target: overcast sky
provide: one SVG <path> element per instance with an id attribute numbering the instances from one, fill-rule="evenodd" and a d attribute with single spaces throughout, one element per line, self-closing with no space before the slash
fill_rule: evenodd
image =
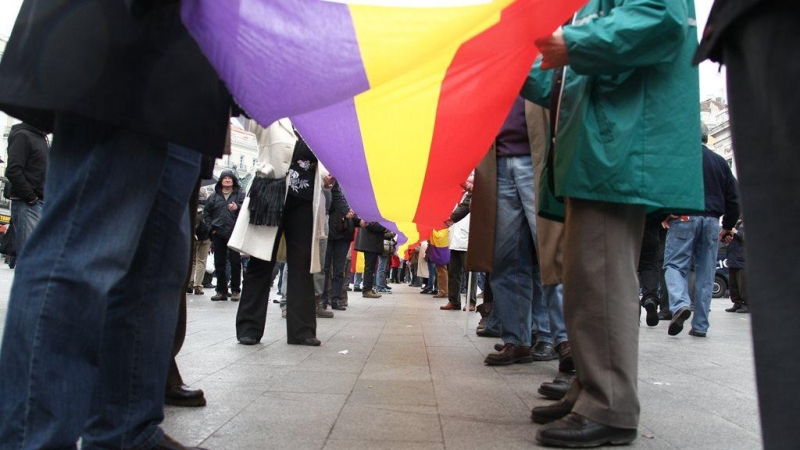
<path id="1" fill-rule="evenodd" d="M 719 73 L 717 64 L 706 62 L 700 65 L 700 82 L 701 100 L 718 97 L 726 98 L 724 72 Z M 7 37 L 10 35 L 13 24 L 23 0 L 0 0 L 0 36 Z M 706 23 L 708 14 L 713 0 L 695 0 L 697 12 L 698 26 L 698 32 L 701 33 Z"/>

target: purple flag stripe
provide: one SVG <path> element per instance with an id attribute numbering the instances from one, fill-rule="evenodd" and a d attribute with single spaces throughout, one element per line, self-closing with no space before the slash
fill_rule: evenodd
<path id="1" fill-rule="evenodd" d="M 314 0 L 272 0 L 268 2 L 256 0 L 182 0 L 182 18 L 185 25 L 224 80 L 236 100 L 253 119 L 266 126 L 281 118 L 324 107 L 344 100 L 366 91 L 369 87 L 348 5 Z M 242 49 L 260 49 L 257 53 Z"/>

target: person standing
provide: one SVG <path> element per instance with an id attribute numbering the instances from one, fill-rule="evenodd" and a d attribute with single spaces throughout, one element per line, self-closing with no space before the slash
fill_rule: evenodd
<path id="1" fill-rule="evenodd" d="M 26 123 L 21 123 L 12 126 L 8 137 L 8 162 L 5 174 L 9 184 L 5 187 L 4 195 L 11 200 L 11 214 L 13 222 L 16 250 L 19 252 L 39 221 L 41 216 L 44 193 L 45 179 L 49 147 L 46 136 L 43 132 Z"/>
<path id="2" fill-rule="evenodd" d="M 552 423 L 538 430 L 536 438 L 540 444 L 562 447 L 581 447 L 628 443 L 637 439 L 640 408 L 637 386 L 639 316 L 637 266 L 647 210 L 703 210 L 702 169 L 698 147 L 700 117 L 698 70 L 689 64 L 697 45 L 693 2 L 678 0 L 648 1 L 591 0 L 576 14 L 572 23 L 535 42 L 543 57 L 533 66 L 522 92 L 526 99 L 551 109 L 551 140 L 540 185 L 553 201 L 545 203 L 546 195 L 541 195 L 539 213 L 564 220 L 563 292 L 565 321 L 571 344 L 576 376 L 563 402 L 532 409 L 533 420 Z"/>
<path id="3" fill-rule="evenodd" d="M 18 269 L 10 293 L 0 359 L 0 442 L 5 450 L 74 448 L 80 439 L 84 448 L 184 449 L 162 431 L 164 391 L 178 315 L 178 295 L 186 282 L 190 257 L 189 199 L 199 177 L 201 153 L 218 158 L 224 149 L 232 103 L 229 92 L 181 23 L 179 2 L 85 0 L 79 3 L 62 0 L 24 0 L 0 65 L 0 109 L 42 131 L 53 133 L 41 220 L 18 256 Z"/>
<path id="4" fill-rule="evenodd" d="M 376 284 L 375 279 L 378 260 L 384 249 L 384 236 L 391 232 L 377 222 L 367 222 L 360 219 L 360 224 L 361 228 L 356 238 L 354 249 L 364 254 L 364 266 L 362 296 L 366 298 L 380 298 L 381 296 L 375 289 Z"/>
<path id="5" fill-rule="evenodd" d="M 745 241 L 745 233 L 743 220 L 741 218 L 739 222 L 731 231 L 731 236 L 727 236 L 725 240 L 727 244 L 727 256 L 726 263 L 728 268 L 730 285 L 730 296 L 733 303 L 732 307 L 725 310 L 726 312 L 749 313 L 750 309 L 746 268 L 746 261 L 744 245 Z"/>
<path id="6" fill-rule="evenodd" d="M 246 194 L 239 185 L 238 180 L 233 171 L 227 170 L 221 173 L 215 188 L 215 192 L 207 199 L 203 213 L 203 218 L 211 238 L 217 282 L 215 295 L 211 297 L 211 301 L 225 301 L 229 297 L 234 301 L 238 301 L 240 297 L 241 272 L 242 268 L 240 252 L 228 250 L 228 243 Z M 231 294 L 228 293 L 228 285 L 227 268 L 230 262 L 230 284 Z"/>
<path id="7" fill-rule="evenodd" d="M 190 284 L 189 289 L 192 289 L 193 295 L 203 295 L 203 280 L 205 276 L 207 260 L 211 246 L 211 241 L 208 228 L 202 217 L 203 213 L 203 209 L 198 207 L 195 216 L 195 231 L 193 237 L 193 253 L 194 257 L 192 267 L 192 273 L 190 277 Z M 204 205 L 208 198 L 203 198 L 199 199 L 199 203 Z M 199 190 L 198 195 L 202 196 L 205 191 Z"/>

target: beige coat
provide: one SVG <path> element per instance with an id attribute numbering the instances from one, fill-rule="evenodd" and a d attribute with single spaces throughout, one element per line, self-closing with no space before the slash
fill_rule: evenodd
<path id="1" fill-rule="evenodd" d="M 471 207 L 471 216 L 468 253 L 466 266 L 469 271 L 491 272 L 493 263 L 494 239 L 496 227 L 497 193 L 497 170 L 496 153 L 493 147 L 476 168 Z M 537 234 L 537 255 L 541 270 L 542 281 L 544 285 L 561 284 L 563 241 L 563 224 L 537 216 L 536 222 Z M 549 111 L 526 100 L 525 105 L 527 125 L 535 174 L 535 194 L 539 192 L 539 181 L 543 167 L 549 129 Z"/>
<path id="2" fill-rule="evenodd" d="M 278 178 L 286 176 L 290 167 L 296 141 L 296 137 L 289 119 L 281 119 L 265 129 L 259 127 L 255 132 L 259 145 L 259 158 L 253 172 L 272 178 Z M 277 239 L 278 227 L 260 226 L 249 225 L 240 213 L 231 241 L 237 242 L 233 238 L 243 236 L 243 238 L 237 240 L 240 244 L 228 245 L 233 248 L 263 260 L 270 260 L 275 246 L 280 244 Z M 325 236 L 324 202 L 320 188 L 323 184 L 322 178 L 324 169 L 318 163 L 316 173 L 315 189 L 312 208 L 314 222 L 312 236 L 310 273 L 321 272 L 320 249 L 320 238 Z M 258 228 L 258 232 L 253 232 L 253 228 Z"/>

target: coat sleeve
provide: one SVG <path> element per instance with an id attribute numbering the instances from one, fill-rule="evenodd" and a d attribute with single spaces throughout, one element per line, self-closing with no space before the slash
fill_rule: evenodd
<path id="1" fill-rule="evenodd" d="M 738 191 L 735 180 L 729 167 L 725 164 L 723 169 L 727 169 L 726 177 L 725 198 L 725 213 L 722 219 L 722 227 L 729 230 L 733 228 L 739 219 L 740 211 L 738 196 Z"/>
<path id="2" fill-rule="evenodd" d="M 212 230 L 211 225 L 213 217 L 214 209 L 214 201 L 217 193 L 213 193 L 207 200 L 203 210 L 203 220 L 210 234 Z"/>
<path id="3" fill-rule="evenodd" d="M 550 107 L 550 100 L 553 72 L 552 70 L 540 70 L 541 60 L 541 56 L 538 56 L 530 71 L 521 91 L 521 96 L 525 99 L 545 108 Z"/>
<path id="4" fill-rule="evenodd" d="M 466 193 L 460 203 L 459 203 L 451 214 L 450 219 L 452 222 L 457 223 L 469 214 L 470 210 L 471 197 L 471 193 Z"/>
<path id="5" fill-rule="evenodd" d="M 348 203 L 343 191 L 337 182 L 333 187 L 331 191 L 332 197 L 332 203 L 330 208 L 329 213 L 339 212 L 343 217 L 350 209 L 349 203 Z"/>
<path id="6" fill-rule="evenodd" d="M 606 15 L 578 24 L 564 27 L 564 36 L 570 61 L 570 66 L 576 73 L 588 75 L 597 74 L 619 74 L 633 69 L 672 61 L 679 51 L 687 35 L 689 12 L 685 0 L 631 0 L 613 9 Z"/>
<path id="7" fill-rule="evenodd" d="M 13 191 L 19 198 L 28 203 L 38 200 L 33 188 L 24 176 L 24 170 L 28 157 L 28 151 L 31 145 L 29 137 L 21 132 L 16 135 L 8 149 L 8 162 L 5 174 L 11 184 Z"/>

